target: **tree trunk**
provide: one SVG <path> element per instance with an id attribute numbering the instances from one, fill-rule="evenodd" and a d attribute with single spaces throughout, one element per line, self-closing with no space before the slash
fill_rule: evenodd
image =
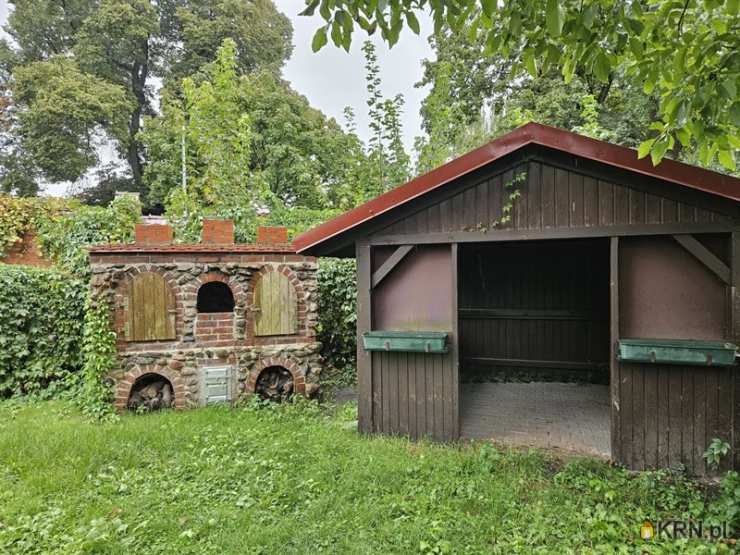
<path id="1" fill-rule="evenodd" d="M 142 146 L 137 137 L 137 135 L 141 128 L 141 119 L 147 103 L 145 88 L 148 75 L 148 43 L 145 43 L 142 48 L 144 55 L 144 62 L 134 62 L 131 74 L 131 89 L 136 101 L 136 106 L 131 114 L 128 126 L 128 132 L 127 159 L 135 185 L 137 190 L 143 191 L 143 176 L 144 164 L 142 154 Z"/>

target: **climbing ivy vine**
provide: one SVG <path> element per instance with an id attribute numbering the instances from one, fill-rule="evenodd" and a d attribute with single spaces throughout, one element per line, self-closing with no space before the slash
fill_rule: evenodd
<path id="1" fill-rule="evenodd" d="M 113 417 L 114 414 L 111 401 L 112 391 L 110 385 L 106 383 L 106 378 L 116 366 L 116 335 L 112 329 L 110 319 L 111 310 L 109 304 L 104 298 L 91 293 L 87 298 L 85 306 L 85 314 L 81 349 L 84 362 L 82 370 L 74 379 L 79 389 L 76 399 L 81 409 L 86 415 L 100 419 Z"/>

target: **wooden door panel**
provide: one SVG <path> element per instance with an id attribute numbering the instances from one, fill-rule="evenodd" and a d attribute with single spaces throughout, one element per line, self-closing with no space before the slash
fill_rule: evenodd
<path id="1" fill-rule="evenodd" d="M 282 335 L 288 335 L 297 333 L 297 298 L 295 290 L 287 276 L 275 271 L 271 271 L 261 276 L 256 283 L 254 296 L 255 302 L 254 310 L 255 314 L 255 335 L 259 336 Z"/>

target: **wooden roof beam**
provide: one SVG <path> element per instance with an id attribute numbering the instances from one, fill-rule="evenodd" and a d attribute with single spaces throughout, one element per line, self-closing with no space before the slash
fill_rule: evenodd
<path id="1" fill-rule="evenodd" d="M 371 284 L 371 288 L 376 288 L 382 281 L 409 253 L 413 249 L 413 245 L 402 245 L 395 250 L 391 255 L 372 275 Z"/>
<path id="2" fill-rule="evenodd" d="M 731 281 L 731 275 L 730 268 L 692 235 L 686 234 L 677 234 L 672 237 L 683 247 L 698 260 L 721 279 L 724 283 L 729 285 Z"/>

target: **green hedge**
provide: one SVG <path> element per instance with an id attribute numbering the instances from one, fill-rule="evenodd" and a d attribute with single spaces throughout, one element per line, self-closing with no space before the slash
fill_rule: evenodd
<path id="1" fill-rule="evenodd" d="M 85 299 L 87 292 L 86 283 L 53 269 L 40 269 L 22 266 L 0 265 L 0 398 L 13 395 L 36 394 L 53 395 L 65 386 L 64 379 L 80 369 L 82 362 L 81 345 Z"/>
<path id="2" fill-rule="evenodd" d="M 320 259 L 318 276 L 319 294 L 319 325 L 318 338 L 322 343 L 322 353 L 327 364 L 339 371 L 344 382 L 355 382 L 356 352 L 356 268 L 354 259 Z"/>

